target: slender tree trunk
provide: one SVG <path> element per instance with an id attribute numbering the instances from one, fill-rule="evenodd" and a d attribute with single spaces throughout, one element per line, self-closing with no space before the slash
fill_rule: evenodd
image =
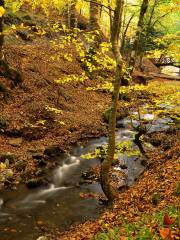
<path id="1" fill-rule="evenodd" d="M 112 11 L 111 7 L 110 0 L 108 0 L 109 14 L 110 28 L 110 39 L 111 37 L 112 30 L 113 24 L 113 20 Z"/>
<path id="2" fill-rule="evenodd" d="M 158 1 L 160 0 L 154 0 L 154 2 L 151 12 L 149 20 L 147 25 L 147 29 L 148 29 L 151 27 L 153 16 L 154 18 L 155 9 L 158 4 Z"/>
<path id="3" fill-rule="evenodd" d="M 100 29 L 99 23 L 100 15 L 100 5 L 96 4 L 98 3 L 98 0 L 92 0 L 94 1 L 90 2 L 90 30 L 96 30 Z"/>
<path id="4" fill-rule="evenodd" d="M 3 60 L 4 62 L 4 55 L 3 51 L 4 39 L 3 29 L 4 21 L 4 16 L 0 17 L 0 62 L 1 64 Z M 4 8 L 4 0 L 0 0 L 0 6 Z"/>
<path id="5" fill-rule="evenodd" d="M 111 177 L 110 170 L 113 162 L 115 151 L 115 133 L 116 123 L 117 105 L 119 97 L 119 91 L 120 89 L 123 72 L 124 65 L 122 57 L 120 53 L 120 37 L 119 39 L 122 22 L 122 15 L 124 3 L 124 0 L 116 0 L 116 6 L 114 16 L 112 32 L 111 37 L 112 48 L 113 52 L 116 62 L 116 74 L 114 84 L 114 89 L 112 98 L 112 102 L 110 118 L 109 123 L 109 139 L 107 155 L 101 166 L 101 182 L 102 188 L 110 204 L 112 204 L 116 196 L 116 192 L 111 185 Z"/>
<path id="6" fill-rule="evenodd" d="M 131 73 L 133 72 L 135 65 L 135 63 L 139 53 L 140 42 L 141 36 L 143 29 L 144 22 L 144 18 L 148 8 L 149 2 L 149 0 L 143 0 L 141 7 L 137 29 L 134 43 L 133 48 L 131 55 L 130 62 L 131 69 Z"/>
<path id="7" fill-rule="evenodd" d="M 121 54 L 123 55 L 125 50 L 125 46 L 127 33 L 132 20 L 133 20 L 133 19 L 135 15 L 134 13 L 130 18 L 125 28 L 124 32 L 122 36 L 121 50 Z"/>
<path id="8" fill-rule="evenodd" d="M 77 0 L 73 0 L 71 3 L 70 8 L 70 28 L 77 28 L 77 13 L 76 8 Z"/>

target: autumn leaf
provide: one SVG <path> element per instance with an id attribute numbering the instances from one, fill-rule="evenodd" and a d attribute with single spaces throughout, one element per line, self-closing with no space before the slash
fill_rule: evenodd
<path id="1" fill-rule="evenodd" d="M 168 228 L 162 228 L 158 231 L 160 232 L 160 236 L 161 236 L 163 240 L 168 239 L 170 236 L 170 229 Z"/>
<path id="2" fill-rule="evenodd" d="M 92 198 L 96 198 L 96 195 L 92 193 L 86 193 L 88 194 L 84 193 L 80 193 L 80 197 L 84 199 Z"/>
<path id="3" fill-rule="evenodd" d="M 170 226 L 173 222 L 170 218 L 168 214 L 166 214 L 165 213 L 163 222 L 165 226 Z"/>

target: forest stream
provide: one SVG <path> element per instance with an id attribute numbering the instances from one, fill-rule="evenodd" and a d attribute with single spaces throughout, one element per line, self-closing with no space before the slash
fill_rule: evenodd
<path id="1" fill-rule="evenodd" d="M 14 239 L 23 240 L 33 240 L 42 235 L 46 228 L 65 230 L 75 223 L 82 222 L 85 220 L 93 219 L 97 218 L 104 207 L 99 202 L 96 198 L 81 198 L 80 195 L 83 194 L 93 193 L 98 194 L 102 193 L 101 187 L 99 183 L 85 184 L 79 184 L 81 178 L 82 172 L 86 171 L 91 167 L 99 164 L 99 159 L 85 159 L 80 156 L 94 151 L 96 147 L 100 146 L 107 143 L 107 137 L 100 137 L 102 138 L 89 140 L 85 146 L 75 146 L 69 155 L 65 155 L 63 158 L 59 159 L 60 166 L 51 173 L 51 184 L 47 187 L 32 190 L 28 189 L 23 185 L 20 185 L 17 191 L 5 190 L 0 193 L 0 232 L 1 240 L 10 240 Z M 122 153 L 121 158 L 128 167 L 124 170 L 116 166 L 116 170 L 124 171 L 126 178 L 120 180 L 126 182 L 125 185 L 132 185 L 145 168 L 142 163 L 142 159 L 137 156 L 129 156 Z M 117 122 L 120 127 L 116 133 L 116 138 L 118 142 L 121 141 L 133 140 L 134 134 L 135 132 L 130 129 L 130 120 L 126 119 Z M 163 119 L 156 119 L 151 127 L 150 132 L 167 130 L 169 127 L 168 123 L 173 121 L 169 118 Z M 152 120 L 154 116 L 150 114 L 142 116 L 148 120 Z M 133 148 L 137 148 L 135 143 Z"/>

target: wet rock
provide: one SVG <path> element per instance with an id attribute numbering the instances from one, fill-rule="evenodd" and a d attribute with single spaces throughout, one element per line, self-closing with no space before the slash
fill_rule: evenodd
<path id="1" fill-rule="evenodd" d="M 147 167 L 148 165 L 147 159 L 142 159 L 141 162 L 142 166 Z"/>
<path id="2" fill-rule="evenodd" d="M 97 181 L 98 179 L 98 178 L 94 172 L 93 170 L 88 170 L 90 171 L 86 171 L 82 173 L 81 178 L 82 178 L 80 182 L 80 184 L 84 184 L 85 183 L 90 184 L 94 181 Z"/>
<path id="3" fill-rule="evenodd" d="M 128 166 L 125 164 L 120 164 L 120 168 L 124 170 L 124 169 L 128 169 Z"/>
<path id="4" fill-rule="evenodd" d="M 44 184 L 44 183 L 43 179 L 39 178 L 34 178 L 27 180 L 26 185 L 29 189 L 37 188 L 38 187 Z"/>
<path id="5" fill-rule="evenodd" d="M 6 162 L 4 161 L 8 160 L 10 164 L 13 163 L 15 163 L 17 159 L 17 156 L 15 154 L 8 152 L 6 153 L 0 153 L 0 162 Z"/>
<path id="6" fill-rule="evenodd" d="M 23 141 L 23 139 L 21 138 L 14 138 L 9 141 L 9 145 L 10 145 L 14 147 L 20 147 Z"/>
<path id="7" fill-rule="evenodd" d="M 113 170 L 112 177 L 112 185 L 113 185 L 115 189 L 121 189 L 127 185 L 127 176 L 124 172 L 116 170 Z"/>
<path id="8" fill-rule="evenodd" d="M 36 152 L 34 153 L 32 153 L 32 158 L 38 160 L 39 161 L 44 159 L 44 155 L 42 153 Z"/>
<path id="9" fill-rule="evenodd" d="M 33 159 L 37 161 L 36 162 L 41 166 L 43 166 L 47 165 L 46 159 L 44 155 L 41 153 L 36 152 L 38 153 L 33 153 L 32 156 Z"/>
<path id="10" fill-rule="evenodd" d="M 65 150 L 63 150 L 58 146 L 60 145 L 54 145 L 47 147 L 44 151 L 44 155 L 48 156 L 49 157 L 57 157 L 62 156 L 62 154 L 66 153 L 63 151 Z"/>
<path id="11" fill-rule="evenodd" d="M 125 128 L 125 125 L 123 120 L 119 120 L 116 124 L 116 127 L 119 128 Z"/>

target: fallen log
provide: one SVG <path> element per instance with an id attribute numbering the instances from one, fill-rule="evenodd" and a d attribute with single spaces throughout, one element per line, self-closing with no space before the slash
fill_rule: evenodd
<path id="1" fill-rule="evenodd" d="M 159 73 L 161 74 L 151 72 L 147 74 L 149 75 L 147 76 L 154 78 L 161 78 L 165 79 L 172 80 L 180 81 L 180 76 L 175 76 Z"/>

